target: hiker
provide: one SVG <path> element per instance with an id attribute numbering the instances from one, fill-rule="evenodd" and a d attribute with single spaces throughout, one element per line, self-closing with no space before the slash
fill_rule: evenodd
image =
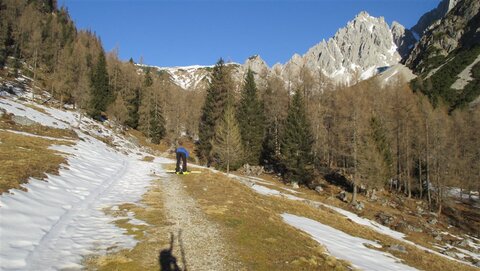
<path id="1" fill-rule="evenodd" d="M 178 146 L 175 151 L 176 153 L 176 157 L 177 161 L 176 166 L 176 170 L 175 168 L 176 173 L 182 174 L 185 172 L 187 172 L 187 159 L 189 156 L 189 152 L 183 147 L 183 143 L 180 139 L 178 142 Z M 181 162 L 183 162 L 182 164 L 181 166 Z"/>

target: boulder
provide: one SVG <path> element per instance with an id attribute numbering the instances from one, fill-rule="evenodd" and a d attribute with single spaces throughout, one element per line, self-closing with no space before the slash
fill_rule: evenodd
<path id="1" fill-rule="evenodd" d="M 354 203 L 353 206 L 357 211 L 362 211 L 365 207 L 363 203 L 364 202 L 360 202 L 358 201 Z"/>
<path id="2" fill-rule="evenodd" d="M 23 116 L 19 116 L 13 115 L 11 120 L 18 124 L 24 126 L 30 126 L 35 124 L 36 122 L 28 118 Z"/>
<path id="3" fill-rule="evenodd" d="M 411 225 L 408 225 L 408 230 L 414 232 L 422 233 L 423 231 L 422 229 Z"/>
<path id="4" fill-rule="evenodd" d="M 403 253 L 407 253 L 407 252 L 406 248 L 402 245 L 396 244 L 392 245 L 391 244 L 388 248 L 389 250 L 394 251 L 400 252 Z"/>
<path id="5" fill-rule="evenodd" d="M 261 166 L 250 166 L 249 164 L 245 164 L 240 170 L 240 172 L 244 174 L 249 176 L 253 175 L 257 176 L 261 175 L 264 171 L 264 168 Z"/>
<path id="6" fill-rule="evenodd" d="M 341 191 L 337 196 L 338 198 L 344 202 L 349 202 L 349 200 L 348 193 L 345 191 Z"/>
<path id="7" fill-rule="evenodd" d="M 320 186 L 316 186 L 315 189 L 316 192 L 320 194 L 322 191 L 323 193 L 323 188 Z"/>
<path id="8" fill-rule="evenodd" d="M 434 225 L 437 224 L 438 220 L 435 218 L 433 218 L 428 221 L 428 222 L 430 225 Z"/>
<path id="9" fill-rule="evenodd" d="M 391 225 L 394 221 L 395 219 L 396 218 L 391 215 L 387 213 L 383 212 L 379 212 L 381 213 L 376 214 L 375 218 L 376 216 L 377 221 L 384 225 Z"/>

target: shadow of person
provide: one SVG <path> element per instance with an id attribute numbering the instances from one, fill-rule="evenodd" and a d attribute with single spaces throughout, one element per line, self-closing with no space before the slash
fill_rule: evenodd
<path id="1" fill-rule="evenodd" d="M 159 254 L 159 257 L 160 271 L 181 271 L 177 263 L 177 259 L 173 256 L 172 251 L 173 251 L 174 235 L 173 233 L 170 233 L 170 247 L 167 249 L 161 250 Z"/>

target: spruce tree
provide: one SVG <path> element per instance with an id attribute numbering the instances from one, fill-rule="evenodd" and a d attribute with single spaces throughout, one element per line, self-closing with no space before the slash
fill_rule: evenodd
<path id="1" fill-rule="evenodd" d="M 140 88 L 136 88 L 132 91 L 134 92 L 132 96 L 128 101 L 128 118 L 125 124 L 134 129 L 138 129 L 139 119 L 139 110 L 141 98 L 140 95 Z"/>
<path id="2" fill-rule="evenodd" d="M 149 135 L 151 138 L 152 143 L 157 144 L 159 144 L 161 140 L 165 137 L 166 133 L 165 122 L 165 118 L 164 120 L 162 109 L 158 100 L 156 98 L 155 101 L 151 104 L 150 113 L 150 124 Z"/>
<path id="3" fill-rule="evenodd" d="M 278 149 L 279 141 L 278 143 L 280 137 L 279 124 L 275 122 L 271 122 L 265 129 L 265 135 L 262 143 L 261 158 L 261 163 L 267 170 L 271 170 L 281 172 L 281 166 L 279 158 L 279 147 Z"/>
<path id="4" fill-rule="evenodd" d="M 228 99 L 228 93 L 231 86 L 231 82 L 230 75 L 224 63 L 223 59 L 220 59 L 213 69 L 211 80 L 207 93 L 201 115 L 199 126 L 199 142 L 197 148 L 197 154 L 200 159 L 208 164 L 212 163 L 212 158 L 211 154 L 212 146 L 211 142 L 213 138 L 217 121 L 222 115 Z"/>
<path id="5" fill-rule="evenodd" d="M 257 90 L 253 72 L 249 69 L 246 76 L 243 90 L 237 114 L 243 146 L 245 151 L 245 161 L 251 165 L 258 165 L 260 161 L 260 157 L 262 149 L 262 143 L 264 135 L 265 118 L 262 105 L 257 96 Z"/>
<path id="6" fill-rule="evenodd" d="M 313 138 L 310 125 L 307 119 L 303 100 L 299 91 L 296 91 L 290 104 L 284 130 L 281 140 L 281 163 L 285 170 L 284 177 L 302 184 L 307 184 L 313 177 L 313 156 L 312 152 L 313 144 Z"/>
<path id="7" fill-rule="evenodd" d="M 228 174 L 230 170 L 234 170 L 242 166 L 244 160 L 243 157 L 243 149 L 239 125 L 234 112 L 233 106 L 228 105 L 224 113 L 224 114 L 215 128 L 215 135 L 212 142 L 212 153 L 221 168 L 226 169 Z"/>
<path id="8" fill-rule="evenodd" d="M 105 111 L 109 103 L 113 100 L 113 96 L 109 86 L 109 79 L 108 75 L 105 55 L 103 50 L 100 50 L 100 53 L 96 63 L 91 73 L 91 93 L 89 111 L 90 116 L 94 118 L 99 119 L 103 111 Z"/>

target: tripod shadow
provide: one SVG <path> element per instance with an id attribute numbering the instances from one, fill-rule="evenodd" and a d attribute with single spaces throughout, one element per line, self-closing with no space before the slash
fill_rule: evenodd
<path id="1" fill-rule="evenodd" d="M 170 246 L 168 249 L 164 249 L 160 251 L 159 255 L 159 259 L 160 271 L 187 271 L 187 268 L 185 256 L 183 245 L 181 237 L 181 230 L 179 230 L 178 238 L 179 240 L 181 255 L 182 256 L 183 270 L 180 268 L 177 262 L 177 258 L 173 255 L 174 235 L 171 231 L 170 236 Z"/>

